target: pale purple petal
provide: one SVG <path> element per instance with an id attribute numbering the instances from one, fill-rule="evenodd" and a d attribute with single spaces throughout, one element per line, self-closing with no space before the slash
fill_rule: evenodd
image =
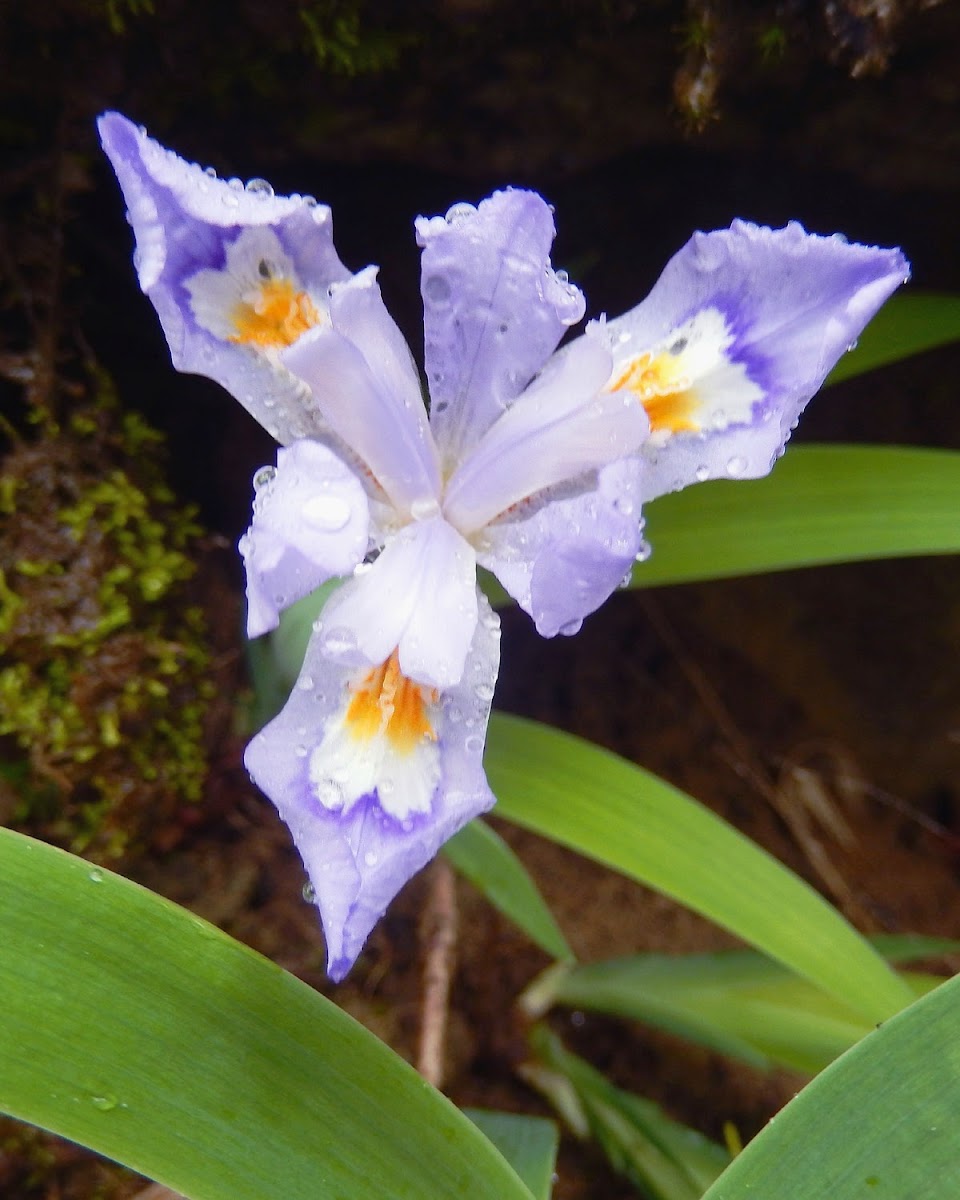
<path id="1" fill-rule="evenodd" d="M 443 688 L 459 682 L 477 622 L 476 591 L 476 559 L 472 547 L 444 520 L 436 516 L 407 525 L 391 538 L 375 562 L 342 587 L 329 600 L 320 616 L 321 640 L 330 659 L 350 665 L 373 664 L 383 661 L 397 647 L 403 673 L 419 682 Z"/>
<path id="2" fill-rule="evenodd" d="M 549 254 L 555 231 L 551 210 L 538 194 L 512 189 L 495 193 L 477 207 L 457 205 L 443 217 L 417 219 L 416 230 L 422 252 L 421 287 L 424 304 L 425 365 L 431 400 L 431 423 L 446 469 L 461 459 L 542 367 L 568 326 L 580 320 L 585 309 L 582 294 L 550 268 Z"/>
<path id="3" fill-rule="evenodd" d="M 402 339 L 383 307 L 374 276 L 365 272 L 356 284 L 353 280 L 337 289 L 332 300 L 335 325 L 312 330 L 281 355 L 284 366 L 304 383 L 327 424 L 365 464 L 400 513 L 409 517 L 418 503 L 434 501 L 439 493 L 439 473 L 435 449 L 409 359 L 401 350 Z"/>
<path id="4" fill-rule="evenodd" d="M 645 412 L 630 393 L 601 393 L 611 374 L 611 354 L 596 338 L 581 338 L 571 353 L 555 361 L 489 429 L 449 480 L 444 501 L 444 514 L 465 535 L 475 532 L 523 499 L 637 451 L 650 429 Z"/>
<path id="5" fill-rule="evenodd" d="M 653 419 L 653 434 L 642 452 L 646 466 L 645 499 L 709 477 L 753 478 L 767 473 L 805 406 L 838 359 L 849 348 L 878 308 L 908 276 L 908 264 L 900 251 L 847 243 L 843 238 L 808 235 L 796 222 L 778 231 L 738 221 L 728 230 L 696 234 L 668 264 L 646 301 L 605 327 L 615 359 L 614 382 L 619 370 L 645 351 L 681 380 L 676 390 L 693 398 L 689 430 L 670 431 Z"/>
<path id="6" fill-rule="evenodd" d="M 256 490 L 252 524 L 238 545 L 246 566 L 248 611 L 247 632 L 252 639 L 278 626 L 279 612 L 333 577 L 351 573 L 367 551 L 369 518 L 366 494 L 351 470 L 326 447 L 315 441 L 302 440 L 278 451 L 276 470 L 264 468 L 253 478 Z"/>
<path id="7" fill-rule="evenodd" d="M 326 659 L 319 637 L 312 640 L 297 685 L 283 711 L 249 744 L 244 761 L 257 784 L 273 801 L 292 834 L 305 865 L 324 927 L 330 977 L 341 980 L 353 964 L 370 932 L 400 888 L 433 857 L 448 838 L 494 803 L 482 766 L 482 753 L 499 661 L 499 622 L 481 596 L 481 611 L 461 683 L 427 700 L 436 741 L 428 743 L 432 786 L 426 810 L 398 815 L 388 779 L 376 779 L 363 797 L 343 796 L 341 781 L 323 775 L 323 744 L 328 731 L 340 723 L 351 696 L 354 672 Z"/>
<path id="8" fill-rule="evenodd" d="M 250 345 L 230 342 L 228 324 L 231 290 L 242 289 L 246 273 L 261 260 L 280 260 L 319 317 L 323 316 L 329 284 L 350 277 L 333 248 L 330 208 L 303 196 L 277 197 L 264 181 L 252 181 L 246 188 L 237 180 L 223 181 L 169 152 L 118 113 L 107 113 L 98 120 L 101 139 L 122 189 L 137 242 L 135 258 L 141 286 L 156 307 L 176 368 L 208 376 L 223 385 L 282 444 L 323 432 L 322 422 L 304 401 L 301 387 L 278 365 L 275 356 Z"/>
<path id="9" fill-rule="evenodd" d="M 550 491 L 521 505 L 483 530 L 476 554 L 480 565 L 491 571 L 522 608 L 532 616 L 542 636 L 575 633 L 584 617 L 598 608 L 625 578 L 643 545 L 640 495 L 641 483 L 634 461 L 622 460 L 601 468 L 573 484 Z"/>

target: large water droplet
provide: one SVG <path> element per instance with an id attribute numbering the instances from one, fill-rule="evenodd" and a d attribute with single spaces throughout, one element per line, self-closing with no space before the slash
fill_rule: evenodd
<path id="1" fill-rule="evenodd" d="M 311 881 L 307 881 L 302 888 L 302 898 L 309 903 L 316 903 L 316 891 Z"/>
<path id="2" fill-rule="evenodd" d="M 652 547 L 645 539 L 640 542 L 639 547 L 635 555 L 635 561 L 638 563 L 644 563 L 649 559 L 652 553 Z"/>
<path id="3" fill-rule="evenodd" d="M 117 1107 L 118 1101 L 116 1096 L 110 1093 L 104 1093 L 91 1096 L 91 1102 L 94 1107 L 100 1111 L 105 1112 L 111 1111 Z"/>
<path id="4" fill-rule="evenodd" d="M 341 496 L 315 495 L 306 500 L 301 509 L 301 515 L 308 524 L 323 532 L 335 532 L 344 528 L 350 520 L 351 512 L 350 505 Z"/>
<path id="5" fill-rule="evenodd" d="M 272 466 L 264 466 L 257 471 L 253 478 L 253 484 L 255 491 L 259 491 L 270 483 L 276 475 L 276 469 Z"/>
<path id="6" fill-rule="evenodd" d="M 323 638 L 323 646 L 328 653 L 336 655 L 348 653 L 356 648 L 357 640 L 353 631 L 349 628 L 339 627 L 327 631 Z"/>
<path id="7" fill-rule="evenodd" d="M 424 280 L 423 291 L 425 298 L 431 303 L 438 306 L 446 305 L 450 299 L 452 289 L 449 281 L 443 275 L 431 275 Z"/>
<path id="8" fill-rule="evenodd" d="M 271 184 L 264 179 L 255 177 L 249 180 L 245 185 L 245 189 L 248 194 L 252 194 L 263 199 L 268 199 L 274 197 L 274 190 Z"/>
<path id="9" fill-rule="evenodd" d="M 88 876 L 91 882 L 100 883 L 104 880 L 104 874 L 102 870 L 98 868 L 94 868 L 89 871 Z"/>
<path id="10" fill-rule="evenodd" d="M 447 212 L 445 218 L 448 224 L 454 226 L 460 225 L 467 221 L 476 215 L 476 209 L 473 205 L 466 202 L 460 202 L 453 205 Z"/>

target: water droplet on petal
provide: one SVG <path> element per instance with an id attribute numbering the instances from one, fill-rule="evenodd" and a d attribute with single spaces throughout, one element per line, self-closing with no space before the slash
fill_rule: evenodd
<path id="1" fill-rule="evenodd" d="M 707 481 L 710 477 L 711 472 L 709 467 L 705 465 L 699 465 L 695 471 L 695 477 L 698 482 L 702 482 Z"/>
<path id="2" fill-rule="evenodd" d="M 464 745 L 468 753 L 478 754 L 482 752 L 484 743 L 483 738 L 478 735 L 472 734 L 466 738 Z"/>
<path id="3" fill-rule="evenodd" d="M 264 466 L 255 473 L 253 480 L 254 490 L 259 491 L 265 487 L 273 480 L 276 475 L 276 469 L 272 466 Z"/>
<path id="4" fill-rule="evenodd" d="M 273 198 L 274 190 L 271 184 L 263 178 L 252 178 L 245 184 L 245 189 L 248 194 L 252 194 L 260 198 L 265 199 Z"/>
<path id="5" fill-rule="evenodd" d="M 466 202 L 460 202 L 453 205 L 447 212 L 445 218 L 449 225 L 456 226 L 460 225 L 471 218 L 476 215 L 476 209 L 473 205 Z"/>
<path id="6" fill-rule="evenodd" d="M 619 496 L 614 499 L 614 508 L 623 515 L 628 516 L 633 514 L 635 507 L 633 501 L 629 497 Z"/>
<path id="7" fill-rule="evenodd" d="M 302 896 L 305 901 L 309 903 L 316 903 L 316 891 L 312 882 L 308 881 L 302 886 Z"/>
<path id="8" fill-rule="evenodd" d="M 314 685 L 314 680 L 312 676 L 308 674 L 304 674 L 298 679 L 297 686 L 301 690 L 308 691 L 313 689 Z"/>
<path id="9" fill-rule="evenodd" d="M 350 520 L 351 506 L 340 496 L 316 495 L 309 498 L 302 506 L 301 515 L 308 524 L 323 532 L 335 532 L 344 528 Z"/>
<path id="10" fill-rule="evenodd" d="M 348 653 L 357 648 L 357 640 L 353 630 L 342 627 L 328 630 L 323 638 L 323 647 L 330 654 L 339 655 Z"/>
<path id="11" fill-rule="evenodd" d="M 484 702 L 490 702 L 493 698 L 495 689 L 491 685 L 484 683 L 478 683 L 474 688 L 474 693 L 478 699 Z"/>
<path id="12" fill-rule="evenodd" d="M 645 540 L 641 540 L 639 547 L 635 555 L 635 561 L 638 563 L 644 563 L 649 559 L 652 553 L 652 546 Z"/>
<path id="13" fill-rule="evenodd" d="M 733 478 L 738 478 L 743 475 L 747 469 L 748 465 L 747 459 L 741 455 L 730 457 L 726 465 L 727 474 Z"/>
<path id="14" fill-rule="evenodd" d="M 438 515 L 440 511 L 439 505 L 436 499 L 432 497 L 416 499 L 411 505 L 410 511 L 413 519 L 419 521 L 429 519 Z"/>
<path id="15" fill-rule="evenodd" d="M 431 275 L 424 280 L 423 291 L 425 298 L 431 303 L 437 306 L 443 306 L 449 303 L 452 290 L 450 282 L 443 275 Z"/>
<path id="16" fill-rule="evenodd" d="M 379 861 L 379 855 L 373 851 L 367 851 L 363 857 L 364 864 L 368 867 L 375 867 Z"/>
<path id="17" fill-rule="evenodd" d="M 847 352 L 850 352 L 856 349 L 858 345 L 858 339 L 855 338 L 848 344 L 847 348 Z"/>

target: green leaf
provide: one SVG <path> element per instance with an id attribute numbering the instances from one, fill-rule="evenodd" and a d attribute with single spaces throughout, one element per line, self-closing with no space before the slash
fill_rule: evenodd
<path id="1" fill-rule="evenodd" d="M 524 1077 L 547 1096 L 581 1138 L 590 1134 L 598 1140 L 612 1165 L 655 1200 L 698 1200 L 731 1159 L 727 1151 L 694 1130 L 667 1117 L 655 1103 L 617 1088 L 580 1058 L 566 1051 L 556 1037 L 543 1026 L 533 1029 L 530 1040 L 538 1061 L 523 1068 Z"/>
<path id="2" fill-rule="evenodd" d="M 497 1148 L 529 1190 L 535 1200 L 550 1200 L 558 1146 L 559 1135 L 556 1123 L 545 1118 L 494 1111 L 465 1109 L 465 1113 Z"/>
<path id="3" fill-rule="evenodd" d="M 954 978 L 885 1023 L 818 1076 L 745 1148 L 707 1193 L 703 1200 L 867 1200 L 954 1200 L 960 1193 L 960 1155 L 957 1151 L 956 1115 L 960 1109 L 960 1041 L 957 1015 L 960 1010 L 960 977 Z"/>
<path id="4" fill-rule="evenodd" d="M 839 382 L 889 363 L 905 359 L 919 353 L 960 339 L 960 297 L 947 294 L 908 292 L 893 297 L 882 307 L 860 336 L 855 350 L 843 356 L 827 379 L 826 384 Z"/>
<path id="5" fill-rule="evenodd" d="M 894 447 L 813 446 L 791 448 L 769 476 L 758 480 L 708 482 L 660 498 L 645 508 L 647 537 L 654 551 L 648 561 L 634 568 L 632 586 L 646 587 L 840 562 L 960 551 L 960 452 Z"/>
<path id="6" fill-rule="evenodd" d="M 552 957 L 563 960 L 574 960 L 574 955 L 535 884 L 518 858 L 498 834 L 484 822 L 475 819 L 446 844 L 443 852 L 456 868 L 478 888 L 487 899 Z"/>
<path id="7" fill-rule="evenodd" d="M 845 1003 L 871 1023 L 886 1018 L 914 999 L 912 993 L 868 943 L 812 888 L 705 807 L 653 775 L 585 741 L 527 720 L 496 713 L 492 718 L 485 765 L 499 802 L 497 814 L 561 843 L 666 894 L 721 925 Z"/>
<path id="8" fill-rule="evenodd" d="M 530 1200 L 530 1194 L 507 1164 L 467 1119 L 376 1038 L 309 987 L 190 913 L 109 872 L 8 830 L 0 830 L 0 986 L 4 1013 L 0 1029 L 0 1109 L 93 1148 L 196 1200 L 425 1200 L 473 1198 Z"/>
<path id="9" fill-rule="evenodd" d="M 527 988 L 520 1003 L 529 1015 L 539 1017 L 555 1004 L 640 1020 L 733 1056 L 764 1070 L 777 1064 L 814 1075 L 871 1031 L 873 1025 L 846 1005 L 757 952 L 748 950 L 677 956 L 649 954 L 575 967 L 565 965 L 548 969 Z M 902 976 L 914 995 L 923 995 L 941 982 L 940 977 L 914 973 Z M 945 943 L 955 953 L 956 943 Z"/>

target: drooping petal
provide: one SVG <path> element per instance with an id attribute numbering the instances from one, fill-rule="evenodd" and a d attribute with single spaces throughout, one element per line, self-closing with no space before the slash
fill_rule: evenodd
<path id="1" fill-rule="evenodd" d="M 374 271 L 370 269 L 334 289 L 331 299 L 331 324 L 308 334 L 280 356 L 285 366 L 310 389 L 312 397 L 327 424 L 365 464 L 401 514 L 409 515 L 418 502 L 435 501 L 440 490 L 437 454 L 421 397 L 418 379 L 406 344 L 382 303 Z"/>
<path id="2" fill-rule="evenodd" d="M 425 364 L 431 399 L 431 423 L 446 470 L 460 460 L 541 368 L 567 328 L 581 319 L 585 308 L 582 293 L 550 268 L 549 253 L 555 231 L 551 211 L 541 197 L 532 192 L 512 190 L 493 194 L 478 206 L 456 205 L 443 217 L 417 219 L 416 231 L 422 250 L 421 287 L 424 304 Z"/>
<path id="3" fill-rule="evenodd" d="M 482 766 L 482 753 L 499 660 L 499 622 L 481 595 L 480 613 L 461 682 L 442 693 L 418 686 L 399 674 L 394 655 L 372 671 L 331 664 L 318 637 L 312 640 L 298 682 L 284 710 L 249 745 L 244 759 L 255 781 L 271 799 L 290 829 L 309 876 L 327 940 L 328 974 L 337 981 L 351 968 L 372 928 L 403 884 L 429 861 L 448 838 L 494 803 Z"/>
<path id="4" fill-rule="evenodd" d="M 223 385 L 282 444 L 323 432 L 322 422 L 304 399 L 302 387 L 277 362 L 277 350 L 292 343 L 308 329 L 325 323 L 328 285 L 350 277 L 333 248 L 331 210 L 304 196 L 276 197 L 265 181 L 223 181 L 165 149 L 120 114 L 108 112 L 98 120 L 101 139 L 122 189 L 137 242 L 135 259 L 141 286 L 156 307 L 176 368 L 208 376 Z"/>
<path id="5" fill-rule="evenodd" d="M 485 528 L 477 540 L 478 563 L 492 572 L 520 606 L 533 617 L 538 632 L 546 637 L 577 632 L 584 617 L 598 608 L 620 584 L 643 546 L 641 510 L 641 479 L 632 460 L 619 460 L 569 485 L 552 490 L 521 504 Z"/>
<path id="6" fill-rule="evenodd" d="M 646 414 L 630 393 L 600 391 L 611 375 L 611 355 L 597 338 L 580 338 L 571 352 L 554 361 L 490 428 L 450 478 L 444 498 L 444 514 L 465 536 L 473 533 L 522 500 L 635 452 L 650 431 Z"/>
<path id="7" fill-rule="evenodd" d="M 842 353 L 847 350 L 883 302 L 907 278 L 909 267 L 900 251 L 847 243 L 843 238 L 809 235 L 797 223 L 775 230 L 737 221 L 727 230 L 696 234 L 670 262 L 645 302 L 605 326 L 616 364 L 609 387 L 631 390 L 650 415 L 652 433 L 642 452 L 645 463 L 645 499 L 711 477 L 755 478 L 767 473 L 805 406 Z"/>
<path id="8" fill-rule="evenodd" d="M 443 519 L 437 515 L 409 524 L 392 537 L 374 563 L 343 586 L 329 600 L 320 615 L 320 639 L 330 660 L 353 666 L 372 665 L 384 660 L 394 648 L 398 648 L 400 667 L 404 674 L 423 684 L 446 689 L 460 681 L 477 622 L 476 587 L 476 559 L 472 547 Z"/>
<path id="9" fill-rule="evenodd" d="M 351 573 L 367 551 L 369 518 L 367 496 L 353 472 L 328 449 L 318 442 L 302 440 L 278 451 L 276 471 L 267 467 L 256 474 L 252 524 L 238 545 L 246 566 L 248 608 L 247 633 L 252 639 L 276 627 L 282 610 L 333 577 Z"/>

